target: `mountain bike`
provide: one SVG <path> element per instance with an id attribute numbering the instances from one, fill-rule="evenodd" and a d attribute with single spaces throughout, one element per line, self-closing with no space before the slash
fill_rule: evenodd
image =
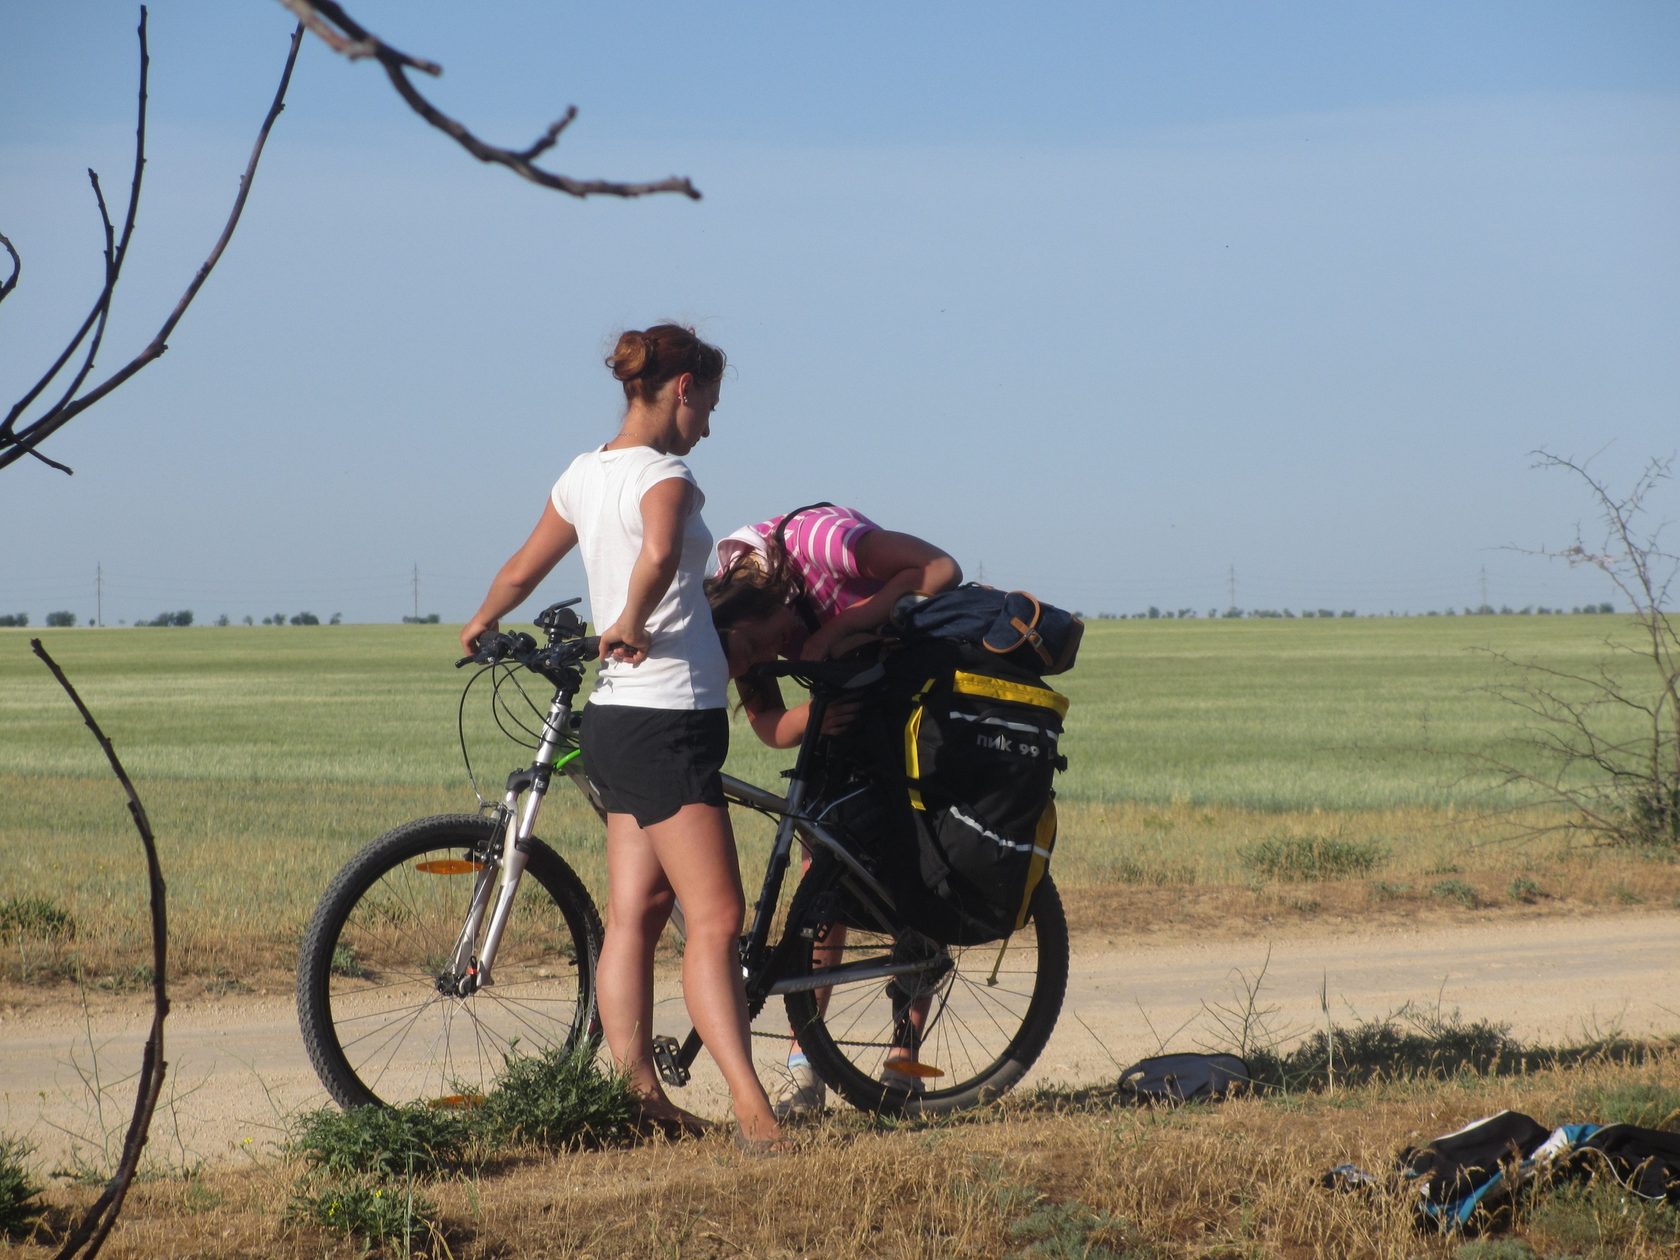
<path id="1" fill-rule="evenodd" d="M 523 730 L 537 750 L 530 764 L 509 774 L 503 796 L 477 813 L 445 815 L 407 822 L 366 845 L 331 881 L 306 929 L 299 959 L 297 1001 L 302 1038 L 321 1081 L 338 1104 L 471 1106 L 484 1098 L 511 1056 L 599 1043 L 594 970 L 603 930 L 590 892 L 564 859 L 534 834 L 542 805 L 557 776 L 567 778 L 604 820 L 605 812 L 577 759 L 581 716 L 572 705 L 599 646 L 570 607 L 576 599 L 549 607 L 535 620 L 547 642 L 522 632 L 488 634 L 460 664 L 483 667 L 462 693 L 462 729 L 472 682 L 489 673 L 494 697 L 511 683 L 533 722 Z M 870 852 L 871 837 L 854 835 L 841 821 L 857 784 L 838 794 L 821 791 L 823 713 L 837 699 L 866 697 L 885 673 L 878 663 L 800 661 L 762 667 L 802 683 L 812 693 L 808 732 L 781 794 L 724 775 L 729 807 L 766 816 L 775 826 L 760 891 L 740 945 L 750 1014 L 778 995 L 817 1075 L 854 1107 L 878 1113 L 932 1114 L 967 1107 L 998 1096 L 1021 1078 L 1042 1051 L 1059 1015 L 1069 967 L 1067 923 L 1052 879 L 1039 882 L 1027 923 L 1002 942 L 972 946 L 946 945 L 908 927 Z M 655 1037 L 655 1061 L 668 1086 L 684 1085 L 702 1044 L 692 1029 L 685 1039 Z M 785 907 L 782 894 L 797 843 L 812 857 Z M 534 677 L 554 689 L 545 707 L 523 689 Z M 788 1038 L 783 1029 L 754 1035 Z"/>

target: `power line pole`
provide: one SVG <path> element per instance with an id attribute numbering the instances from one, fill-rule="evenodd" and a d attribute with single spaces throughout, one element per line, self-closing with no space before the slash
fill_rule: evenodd
<path id="1" fill-rule="evenodd" d="M 414 612 L 414 622 L 419 623 L 419 584 L 418 567 L 416 562 L 413 572 L 413 590 Z"/>
<path id="2" fill-rule="evenodd" d="M 96 562 L 96 617 L 95 622 L 96 626 L 102 625 L 102 562 Z"/>
<path id="3" fill-rule="evenodd" d="M 1228 578 L 1228 608 L 1233 609 L 1237 608 L 1236 597 L 1236 581 L 1234 563 L 1229 567 Z"/>
<path id="4" fill-rule="evenodd" d="M 1480 610 L 1491 610 L 1488 601 L 1487 576 L 1485 566 L 1480 569 L 1480 589 L 1481 595 Z"/>

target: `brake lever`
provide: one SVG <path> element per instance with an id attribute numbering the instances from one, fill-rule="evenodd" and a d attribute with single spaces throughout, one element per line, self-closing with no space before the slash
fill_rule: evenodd
<path id="1" fill-rule="evenodd" d="M 521 654 L 529 654 L 536 649 L 535 639 L 522 631 L 509 634 L 498 633 L 492 642 L 482 646 L 474 653 L 457 661 L 456 668 L 460 668 L 472 663 L 495 664 L 510 657 L 518 661 Z"/>

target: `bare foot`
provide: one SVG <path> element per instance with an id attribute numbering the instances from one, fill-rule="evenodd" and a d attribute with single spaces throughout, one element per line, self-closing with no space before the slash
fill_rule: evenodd
<path id="1" fill-rule="evenodd" d="M 657 1133 L 671 1140 L 702 1137 L 711 1126 L 709 1122 L 663 1098 L 641 1100 L 637 1118 L 637 1129 L 648 1135 Z"/>

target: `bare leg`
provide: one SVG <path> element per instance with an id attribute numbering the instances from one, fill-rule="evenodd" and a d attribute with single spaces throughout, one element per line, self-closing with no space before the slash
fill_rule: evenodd
<path id="1" fill-rule="evenodd" d="M 610 813 L 607 819 L 608 890 L 605 932 L 597 969 L 598 1008 L 611 1056 L 650 1115 L 680 1119 L 688 1115 L 667 1098 L 652 1058 L 652 972 L 655 947 L 675 901 L 671 886 L 658 862 L 651 840 L 630 815 Z"/>
<path id="2" fill-rule="evenodd" d="M 684 997 L 695 1027 L 729 1087 L 741 1135 L 752 1141 L 777 1139 L 781 1134 L 752 1063 L 745 993 L 739 958 L 739 939 L 745 912 L 733 834 L 724 808 L 693 803 L 682 808 L 675 816 L 645 829 L 669 886 L 683 905 L 687 934 L 683 962 Z"/>
<path id="3" fill-rule="evenodd" d="M 821 943 L 814 946 L 812 952 L 812 970 L 826 969 L 837 964 L 842 960 L 847 931 L 846 926 L 840 922 L 831 925 L 828 934 Z M 819 1013 L 825 1013 L 833 989 L 823 988 L 814 992 Z M 796 1032 L 790 1034 L 789 1053 L 790 1060 L 802 1051 Z M 812 863 L 812 856 L 809 849 L 803 849 L 801 876 L 807 874 Z"/>

